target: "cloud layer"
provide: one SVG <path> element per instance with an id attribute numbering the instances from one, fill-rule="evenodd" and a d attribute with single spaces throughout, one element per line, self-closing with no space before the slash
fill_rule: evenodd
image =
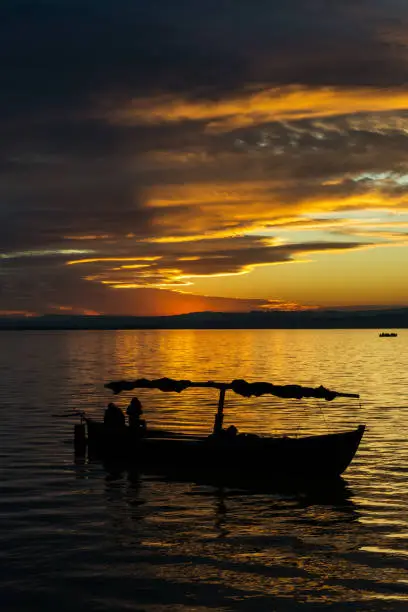
<path id="1" fill-rule="evenodd" d="M 263 301 L 249 302 L 244 280 L 241 300 L 226 302 L 190 296 L 197 278 L 239 275 L 246 279 L 255 267 L 296 261 L 311 255 L 406 243 L 407 179 L 408 89 L 405 85 L 408 57 L 405 33 L 408 10 L 402 1 L 329 2 L 322 0 L 259 1 L 256 6 L 245 0 L 174 1 L 100 0 L 19 1 L 3 0 L 0 9 L 1 94 L 0 99 L 0 310 L 42 312 L 74 307 L 76 311 L 146 313 L 185 312 L 192 308 L 239 309 L 266 305 L 277 296 L 268 294 Z M 380 214 L 374 226 L 363 216 L 356 220 L 350 211 L 387 210 L 395 214 L 394 222 Z"/>

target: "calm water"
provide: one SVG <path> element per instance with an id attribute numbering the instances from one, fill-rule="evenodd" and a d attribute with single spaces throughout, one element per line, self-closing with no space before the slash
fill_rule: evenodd
<path id="1" fill-rule="evenodd" d="M 240 611 L 343 610 L 408 610 L 408 330 L 399 330 L 398 338 L 380 339 L 376 330 L 185 331 L 0 332 L 0 405 L 2 424 L 0 431 L 0 609 L 6 612 L 39 610 L 174 611 L 236 610 Z M 287 401 L 268 398 L 247 399 L 227 394 L 226 421 L 245 431 L 306 433 L 312 431 L 336 431 L 365 422 L 368 428 L 356 459 L 345 474 L 345 493 L 333 499 L 329 494 L 316 498 L 300 493 L 251 493 L 163 481 L 158 477 L 130 474 L 107 474 L 101 465 L 74 462 L 72 439 L 74 418 L 59 418 L 52 415 L 79 408 L 99 416 L 112 396 L 102 388 L 105 381 L 142 376 L 226 380 L 237 378 L 328 387 L 361 394 L 361 401 Z M 189 390 L 180 395 L 150 391 L 140 392 L 149 424 L 183 430 L 209 431 L 218 399 L 215 391 Z M 130 397 L 125 394 L 119 401 L 125 407 Z"/>

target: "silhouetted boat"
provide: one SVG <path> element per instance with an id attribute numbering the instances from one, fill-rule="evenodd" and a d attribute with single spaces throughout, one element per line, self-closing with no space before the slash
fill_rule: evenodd
<path id="1" fill-rule="evenodd" d="M 360 425 L 355 429 L 343 432 L 299 437 L 279 436 L 260 436 L 253 434 L 238 434 L 234 428 L 232 433 L 222 428 L 225 392 L 229 389 L 245 397 L 269 394 L 284 398 L 314 397 L 330 401 L 340 396 L 358 398 L 357 394 L 341 393 L 321 387 L 313 388 L 296 385 L 281 386 L 263 382 L 251 383 L 241 380 L 235 380 L 230 383 L 200 382 L 164 378 L 156 380 L 117 381 L 104 385 L 116 393 L 137 388 L 148 388 L 180 392 L 190 387 L 202 387 L 215 388 L 220 391 L 219 401 L 212 434 L 207 437 L 177 433 L 163 430 L 147 430 L 143 434 L 126 425 L 115 429 L 109 428 L 102 422 L 83 416 L 85 423 L 76 427 L 76 447 L 81 448 L 81 441 L 88 445 L 88 454 L 102 459 L 131 462 L 139 467 L 147 466 L 165 474 L 173 475 L 177 472 L 191 474 L 192 478 L 216 473 L 218 477 L 237 477 L 243 481 L 261 478 L 272 482 L 291 478 L 312 481 L 339 477 L 351 463 L 360 443 L 365 429 L 365 425 Z M 87 434 L 85 439 L 85 425 Z"/>
<path id="2" fill-rule="evenodd" d="M 397 333 L 393 332 L 383 332 L 379 334 L 379 337 L 397 337 L 398 335 Z"/>

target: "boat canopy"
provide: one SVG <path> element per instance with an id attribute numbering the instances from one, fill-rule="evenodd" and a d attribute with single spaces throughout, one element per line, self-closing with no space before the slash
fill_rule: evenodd
<path id="1" fill-rule="evenodd" d="M 231 390 L 244 397 L 258 396 L 268 394 L 283 398 L 301 399 L 305 397 L 323 399 L 330 401 L 338 397 L 360 398 L 358 394 L 334 391 L 321 386 L 315 388 L 298 385 L 277 385 L 266 382 L 256 382 L 250 383 L 244 380 L 238 379 L 229 383 L 209 381 L 205 382 L 195 382 L 188 380 L 176 380 L 165 377 L 160 379 L 150 380 L 143 378 L 130 381 L 123 380 L 110 382 L 105 384 L 105 388 L 112 390 L 114 394 L 118 394 L 123 391 L 129 391 L 139 388 L 144 388 L 157 389 L 166 392 L 175 392 L 179 393 L 184 390 L 190 388 L 214 388 L 225 393 L 226 390 Z"/>

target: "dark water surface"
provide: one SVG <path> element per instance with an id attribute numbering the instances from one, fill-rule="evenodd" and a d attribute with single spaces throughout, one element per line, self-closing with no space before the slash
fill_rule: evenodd
<path id="1" fill-rule="evenodd" d="M 0 332 L 0 611 L 142 610 L 151 612 L 224 610 L 261 611 L 322 610 L 408 610 L 408 330 L 400 330 L 397 338 L 378 339 L 377 330 L 315 330 L 174 331 Z M 335 494 L 321 490 L 317 496 L 299 492 L 245 492 L 187 483 L 172 483 L 151 475 L 106 472 L 100 464 L 74 462 L 72 439 L 74 418 L 59 418 L 52 415 L 79 408 L 100 416 L 111 397 L 102 386 L 111 379 L 163 376 L 201 380 L 265 380 L 282 384 L 320 385 L 361 394 L 361 404 L 358 400 L 312 401 L 287 401 L 271 398 L 247 399 L 227 394 L 226 421 L 245 431 L 301 433 L 335 431 L 365 423 L 368 427 L 355 461 L 344 476 L 344 489 Z M 139 393 L 149 424 L 180 430 L 207 432 L 212 425 L 217 399 L 216 391 L 190 389 L 180 395 L 147 390 Z M 125 407 L 131 396 L 127 394 L 117 400 Z"/>

